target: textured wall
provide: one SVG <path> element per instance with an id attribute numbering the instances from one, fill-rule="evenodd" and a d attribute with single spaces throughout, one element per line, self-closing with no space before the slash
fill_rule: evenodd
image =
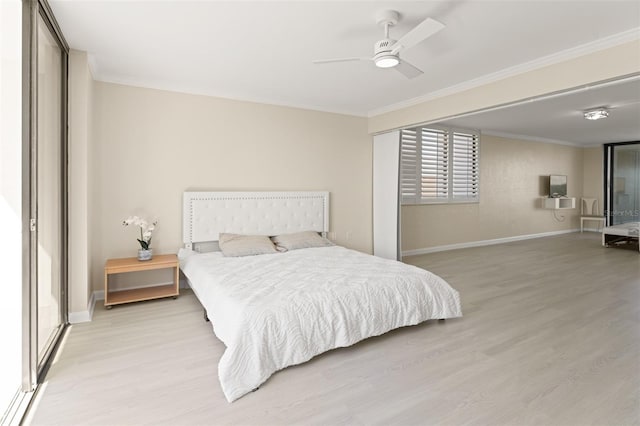
<path id="1" fill-rule="evenodd" d="M 429 248 L 438 246 L 573 229 L 579 227 L 578 209 L 560 211 L 565 218 L 563 223 L 554 218 L 552 210 L 541 209 L 541 198 L 547 195 L 546 181 L 544 177 L 553 174 L 568 175 L 568 196 L 578 198 L 582 196 L 583 184 L 583 149 L 569 146 L 509 139 L 485 135 L 481 138 L 480 172 L 480 202 L 471 204 L 413 205 L 402 207 L 402 251 Z"/>

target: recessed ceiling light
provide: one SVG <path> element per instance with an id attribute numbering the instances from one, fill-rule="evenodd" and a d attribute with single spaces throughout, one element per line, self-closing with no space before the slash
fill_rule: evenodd
<path id="1" fill-rule="evenodd" d="M 585 111 L 584 114 L 584 118 L 588 120 L 596 120 L 606 118 L 610 115 L 607 109 L 603 107 L 602 107 L 591 110 Z"/>

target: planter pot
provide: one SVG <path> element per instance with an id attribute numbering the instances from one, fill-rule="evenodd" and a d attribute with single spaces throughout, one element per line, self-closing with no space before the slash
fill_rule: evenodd
<path id="1" fill-rule="evenodd" d="M 139 249 L 138 251 L 138 255 L 137 259 L 140 261 L 147 261 L 152 259 L 153 253 L 153 249 L 149 248 L 151 249 L 144 250 L 146 249 Z"/>

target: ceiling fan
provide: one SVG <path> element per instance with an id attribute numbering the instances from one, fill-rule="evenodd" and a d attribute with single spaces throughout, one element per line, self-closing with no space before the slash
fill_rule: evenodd
<path id="1" fill-rule="evenodd" d="M 374 56 L 370 58 L 368 57 L 353 57 L 319 60 L 312 61 L 313 63 L 318 64 L 353 61 L 373 61 L 378 68 L 393 68 L 408 78 L 414 78 L 424 73 L 423 71 L 400 58 L 400 53 L 405 50 L 410 48 L 423 41 L 444 28 L 444 24 L 430 18 L 427 18 L 408 32 L 397 41 L 389 38 L 389 28 L 398 23 L 399 17 L 399 12 L 392 10 L 384 10 L 379 13 L 377 17 L 377 24 L 384 27 L 384 39 L 377 41 L 374 46 Z"/>

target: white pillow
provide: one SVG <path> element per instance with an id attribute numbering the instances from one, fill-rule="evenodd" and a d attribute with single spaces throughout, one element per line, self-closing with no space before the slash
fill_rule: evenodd
<path id="1" fill-rule="evenodd" d="M 219 236 L 219 247 L 225 257 L 236 257 L 276 253 L 278 252 L 268 236 L 252 235 L 246 235 L 222 233 Z"/>
<path id="2" fill-rule="evenodd" d="M 333 246 L 334 244 L 325 238 L 321 237 L 316 231 L 304 231 L 300 232 L 280 235 L 272 237 L 271 238 L 277 249 L 286 251 L 306 248 L 322 247 Z"/>

